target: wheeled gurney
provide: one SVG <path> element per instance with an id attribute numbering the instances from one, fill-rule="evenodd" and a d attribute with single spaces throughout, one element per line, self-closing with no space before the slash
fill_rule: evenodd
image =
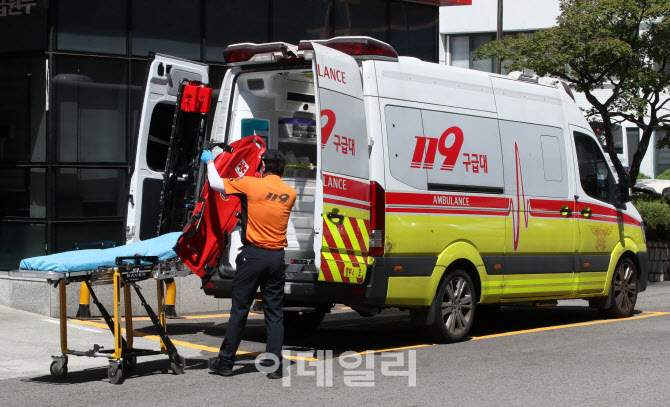
<path id="1" fill-rule="evenodd" d="M 184 374 L 185 362 L 166 333 L 166 320 L 164 312 L 164 295 L 163 280 L 187 275 L 192 272 L 177 258 L 173 248 L 181 233 L 170 233 L 159 237 L 110 249 L 98 250 L 81 250 L 31 258 L 22 260 L 19 270 L 11 272 L 22 277 L 45 279 L 59 288 L 61 355 L 53 356 L 50 371 L 54 377 L 63 378 L 67 375 L 68 355 L 94 357 L 104 357 L 109 359 L 108 376 L 111 383 L 120 384 L 124 379 L 124 371 L 134 368 L 137 357 L 167 353 L 174 374 Z M 106 350 L 95 344 L 92 350 L 82 351 L 68 349 L 67 342 L 66 285 L 73 282 L 83 282 L 88 287 L 92 299 L 115 338 L 113 350 Z M 130 298 L 131 294 L 130 287 L 133 287 L 142 305 L 145 309 L 161 340 L 160 350 L 137 349 L 133 347 L 132 311 Z M 113 300 L 113 318 L 101 303 L 92 288 L 92 282 L 106 282 L 113 282 L 114 291 Z M 158 314 L 155 313 L 142 294 L 137 282 L 149 279 L 154 278 L 157 283 Z M 122 336 L 121 321 L 121 290 L 124 298 L 126 336 Z"/>

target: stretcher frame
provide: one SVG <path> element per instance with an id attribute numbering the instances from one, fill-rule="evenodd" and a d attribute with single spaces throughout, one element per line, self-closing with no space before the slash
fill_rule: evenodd
<path id="1" fill-rule="evenodd" d="M 23 277 L 45 279 L 59 289 L 59 306 L 61 355 L 52 356 L 53 361 L 50 366 L 50 374 L 59 379 L 65 378 L 67 374 L 68 355 L 92 357 L 103 357 L 109 359 L 108 376 L 111 384 L 121 384 L 124 380 L 125 371 L 131 371 L 136 365 L 137 357 L 164 354 L 168 355 L 172 372 L 176 374 L 184 374 L 185 360 L 180 354 L 166 333 L 166 318 L 164 310 L 164 300 L 165 294 L 163 280 L 192 274 L 178 258 L 159 261 L 157 256 L 116 257 L 116 267 L 101 267 L 90 270 L 66 272 L 31 270 L 17 270 L 12 273 Z M 93 300 L 114 337 L 114 349 L 106 350 L 96 344 L 88 351 L 73 350 L 68 348 L 67 337 L 67 304 L 66 285 L 74 282 L 82 282 L 86 284 Z M 160 338 L 160 350 L 139 349 L 133 347 L 133 331 L 131 297 L 131 287 L 133 287 L 142 305 L 145 309 Z M 113 300 L 113 318 L 99 300 L 92 287 L 92 282 L 112 282 L 114 287 Z M 149 279 L 156 279 L 157 291 L 158 314 L 155 313 L 142 294 L 137 282 Z M 122 334 L 121 321 L 121 295 L 123 291 L 125 314 L 125 339 Z"/>

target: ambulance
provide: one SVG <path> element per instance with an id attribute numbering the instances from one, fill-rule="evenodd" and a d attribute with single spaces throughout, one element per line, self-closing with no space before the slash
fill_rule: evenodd
<path id="1" fill-rule="evenodd" d="M 285 154 L 288 161 L 283 180 L 297 190 L 298 197 L 289 222 L 286 253 L 285 322 L 315 327 L 334 304 L 344 304 L 367 316 L 391 307 L 409 310 L 413 324 L 424 328 L 438 341 L 453 342 L 467 337 L 478 311 L 504 305 L 554 305 L 558 300 L 583 299 L 609 317 L 630 317 L 639 292 L 646 290 L 648 260 L 644 230 L 640 215 L 630 203 L 628 178 L 615 175 L 567 85 L 559 80 L 516 72 L 506 76 L 440 65 L 398 55 L 390 45 L 368 37 L 339 37 L 328 40 L 301 41 L 298 45 L 280 43 L 231 45 L 223 52 L 228 69 L 219 88 L 216 83 L 210 116 L 190 126 L 207 127 L 205 138 L 209 143 L 229 143 L 254 134 Z M 180 103 L 179 85 L 184 81 L 209 84 L 207 65 L 156 54 L 150 66 L 138 136 L 137 154 L 131 184 L 126 234 L 129 242 L 154 236 L 175 105 Z M 236 256 L 242 244 L 239 227 L 231 233 L 216 269 L 204 281 L 204 293 L 219 298 L 230 298 Z M 204 173 L 197 160 L 203 146 L 186 151 L 196 174 L 179 177 L 182 187 L 201 182 Z"/>

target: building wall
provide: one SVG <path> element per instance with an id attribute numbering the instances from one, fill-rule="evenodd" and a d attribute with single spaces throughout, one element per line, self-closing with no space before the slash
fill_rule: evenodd
<path id="1" fill-rule="evenodd" d="M 0 4 L 0 179 L 0 269 L 16 269 L 22 258 L 72 250 L 76 243 L 99 242 L 123 244 L 129 180 L 134 160 L 135 139 L 149 52 L 158 52 L 209 63 L 211 81 L 216 89 L 224 74 L 222 51 L 230 43 L 282 41 L 297 44 L 299 40 L 351 35 L 368 35 L 390 43 L 401 54 L 437 62 L 439 9 L 433 1 L 369 0 L 358 2 L 343 0 L 130 0 L 108 1 L 72 0 L 25 0 Z"/>
<path id="2" fill-rule="evenodd" d="M 478 46 L 495 39 L 497 28 L 497 0 L 478 0 L 468 7 L 441 7 L 440 12 L 440 28 L 439 55 L 440 63 L 474 69 L 494 71 L 494 61 L 472 61 L 472 54 Z M 503 23 L 504 35 L 524 32 L 529 33 L 554 26 L 560 11 L 558 0 L 503 0 Z M 666 148 L 662 149 L 655 149 L 655 140 L 663 137 L 663 132 L 659 130 L 653 137 L 640 168 L 641 172 L 654 178 L 670 167 L 670 150 Z M 630 153 L 628 142 L 624 141 L 624 153 L 618 155 L 624 166 L 628 166 L 629 160 L 637 147 L 632 141 Z M 637 127 L 631 123 L 622 123 L 622 138 L 627 140 L 626 131 L 632 135 Z M 591 108 L 583 94 L 575 94 L 578 106 L 585 110 Z M 600 100 L 604 100 L 611 95 L 611 91 L 606 88 L 595 93 Z M 469 54 L 464 53 L 458 46 L 462 47 L 469 42 Z"/>

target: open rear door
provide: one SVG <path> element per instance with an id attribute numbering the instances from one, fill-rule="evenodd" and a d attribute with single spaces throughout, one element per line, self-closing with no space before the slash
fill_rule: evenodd
<path id="1" fill-rule="evenodd" d="M 145 90 L 137 139 L 135 162 L 130 184 L 126 229 L 126 241 L 129 243 L 157 236 L 164 175 L 180 87 L 184 80 L 208 84 L 208 67 L 202 64 L 163 55 L 156 55 L 150 65 Z"/>
<path id="2" fill-rule="evenodd" d="M 352 57 L 328 47 L 313 43 L 314 54 L 313 67 L 316 88 L 317 116 L 319 155 L 318 160 L 320 172 L 317 182 L 315 221 L 315 256 L 319 272 L 319 280 L 338 283 L 362 284 L 366 278 L 369 244 L 370 210 L 369 155 L 362 81 L 358 64 Z"/>

